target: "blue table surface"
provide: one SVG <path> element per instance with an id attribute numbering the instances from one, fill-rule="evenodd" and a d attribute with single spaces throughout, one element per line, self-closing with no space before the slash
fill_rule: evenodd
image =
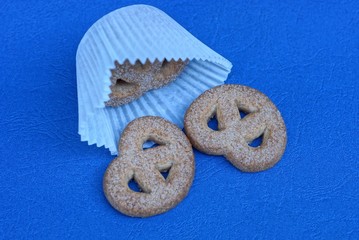
<path id="1" fill-rule="evenodd" d="M 359 64 L 359 2 L 355 0 L 299 1 L 193 1 L 189 0 L 175 1 L 83 1 L 38 1 L 2 0 L 0 6 L 0 143 L 0 239 L 61 239 L 65 238 L 106 239 L 196 238 L 241 239 L 359 239 L 359 234 Z M 193 185 L 188 196 L 175 208 L 164 214 L 144 219 L 127 217 L 114 210 L 105 199 L 102 189 L 102 177 L 109 163 L 113 159 L 108 150 L 81 142 L 77 130 L 77 101 L 75 56 L 78 44 L 86 31 L 97 19 L 117 8 L 136 3 L 145 3 L 162 9 L 203 42 L 231 61 L 234 66 L 227 82 L 247 85 L 266 93 L 278 107 L 286 123 L 288 134 L 288 144 L 282 160 L 270 170 L 252 174 L 240 172 L 221 156 L 209 156 L 195 151 L 196 173 Z"/>

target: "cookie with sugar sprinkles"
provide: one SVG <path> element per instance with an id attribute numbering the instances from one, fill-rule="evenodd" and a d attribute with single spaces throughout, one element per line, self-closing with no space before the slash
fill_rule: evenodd
<path id="1" fill-rule="evenodd" d="M 232 85 L 222 85 L 206 91 L 201 95 L 191 104 L 186 113 L 185 120 L 185 131 L 193 146 L 202 152 L 213 155 L 223 155 L 236 167 L 245 172 L 254 172 L 266 170 L 274 165 L 279 161 L 283 154 L 286 146 L 287 139 L 286 128 L 282 117 L 279 111 L 269 98 L 259 91 L 249 87 L 234 84 Z M 218 130 L 210 129 L 207 122 L 214 116 L 218 119 Z M 262 143 L 256 147 L 251 147 L 251 142 L 262 136 Z M 242 118 L 240 112 L 245 112 L 247 115 Z"/>
<path id="2" fill-rule="evenodd" d="M 103 179 L 103 187 L 105 195 L 108 200 L 113 207 L 124 214 L 135 217 L 147 217 L 159 214 L 165 212 L 174 207 L 184 199 L 188 193 L 194 177 L 194 157 L 192 147 L 189 141 L 183 132 L 176 126 L 163 118 L 157 117 L 141 117 L 131 122 L 125 129 L 121 137 L 119 145 L 121 154 L 108 166 Z M 130 180 L 135 180 L 141 189 L 140 193 L 129 188 L 129 184 Z M 152 148 L 143 149 L 143 143 L 149 140 L 156 142 L 159 145 Z M 160 173 L 167 170 L 168 174 L 166 178 Z"/>
<path id="3" fill-rule="evenodd" d="M 122 65 L 115 61 L 115 68 L 111 70 L 112 75 L 111 78 L 111 87 L 110 85 L 111 92 L 109 95 L 110 99 L 104 104 L 114 107 L 128 103 L 140 97 L 146 92 L 150 90 L 159 88 L 173 81 L 183 70 L 189 61 L 188 60 L 182 61 L 181 59 L 177 61 L 172 60 L 170 61 L 165 60 L 161 62 L 156 59 L 152 64 L 148 59 L 144 64 L 137 60 L 133 65 L 127 59 Z"/>

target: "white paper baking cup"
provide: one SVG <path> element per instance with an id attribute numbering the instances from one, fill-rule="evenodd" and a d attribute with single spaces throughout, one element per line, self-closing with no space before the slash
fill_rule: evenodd
<path id="1" fill-rule="evenodd" d="M 118 154 L 117 144 L 121 134 L 126 125 L 135 118 L 148 115 L 164 117 L 182 128 L 185 111 L 193 100 L 206 90 L 223 83 L 227 78 L 232 66 L 230 62 L 215 52 L 197 39 L 166 14 L 157 8 L 146 5 L 134 5 L 118 9 L 104 16 L 91 26 L 82 39 L 78 47 L 76 59 L 79 120 L 79 132 L 82 141 L 86 141 L 90 144 L 95 144 L 99 147 L 104 146 L 110 150 L 111 154 Z M 160 62 L 165 59 L 170 60 L 189 59 L 190 61 L 181 74 L 171 83 L 159 89 L 149 91 L 136 100 L 118 107 L 106 107 L 104 102 L 109 101 L 111 69 L 115 68 L 116 59 L 121 65 L 127 58 L 133 65 L 137 59 L 144 63 L 147 59 L 153 63 L 157 58 Z"/>

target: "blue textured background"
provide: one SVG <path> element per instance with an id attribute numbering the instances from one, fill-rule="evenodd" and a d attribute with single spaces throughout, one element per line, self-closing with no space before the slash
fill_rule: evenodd
<path id="1" fill-rule="evenodd" d="M 165 11 L 198 38 L 231 61 L 234 66 L 227 82 L 244 84 L 258 89 L 267 94 L 279 108 L 286 122 L 288 133 L 288 145 L 283 158 L 275 167 L 265 172 L 250 174 L 240 172 L 221 157 L 212 157 L 196 152 L 196 176 L 188 197 L 174 209 L 162 215 L 145 219 L 128 218 L 111 208 L 102 192 L 102 177 L 108 164 L 113 158 L 107 150 L 82 143 L 77 133 L 77 108 L 75 58 L 77 46 L 86 30 L 99 18 L 111 11 L 138 1 L 37 1 L 18 1 L 2 0 L 0 6 L 0 214 L 0 238 L 9 239 L 28 238 L 130 238 L 175 237 L 190 238 L 194 237 L 266 239 L 280 238 L 359 239 L 359 146 L 359 2 L 355 0 L 341 1 L 255 1 L 178 1 L 174 3 L 165 0 L 145 2 Z"/>

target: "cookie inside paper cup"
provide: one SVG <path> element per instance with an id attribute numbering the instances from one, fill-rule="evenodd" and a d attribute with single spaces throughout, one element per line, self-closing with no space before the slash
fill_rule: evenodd
<path id="1" fill-rule="evenodd" d="M 133 65 L 127 59 L 122 65 L 115 61 L 115 68 L 111 70 L 111 84 L 110 86 L 111 92 L 109 96 L 111 98 L 104 104 L 114 107 L 128 103 L 140 97 L 146 92 L 150 90 L 159 88 L 174 80 L 183 70 L 189 61 L 189 60 L 182 61 L 181 59 L 177 61 L 172 60 L 168 62 L 166 59 L 161 62 L 156 59 L 152 64 L 148 59 L 145 63 L 141 63 L 138 59 Z"/>
<path id="2" fill-rule="evenodd" d="M 164 12 L 154 7 L 146 5 L 134 5 L 118 9 L 106 15 L 93 24 L 84 35 L 79 45 L 76 58 L 79 120 L 79 132 L 82 141 L 108 148 L 112 154 L 118 154 L 117 144 L 121 133 L 126 125 L 136 118 L 147 115 L 163 117 L 182 128 L 185 111 L 193 100 L 208 89 L 221 84 L 226 80 L 232 66 L 230 62 L 197 39 Z M 133 73 L 137 71 L 137 76 Z"/>

